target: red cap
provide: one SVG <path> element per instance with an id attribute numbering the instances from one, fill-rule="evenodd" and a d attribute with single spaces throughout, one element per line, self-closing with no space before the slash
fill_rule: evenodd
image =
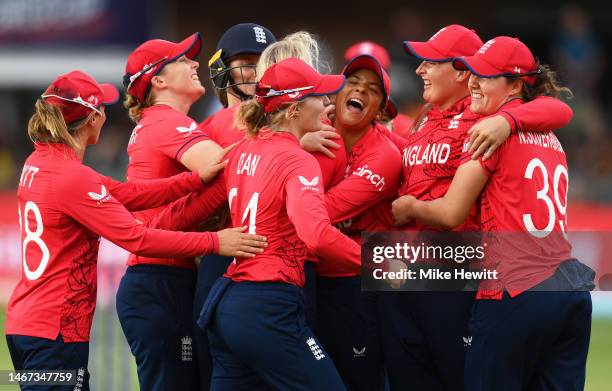
<path id="1" fill-rule="evenodd" d="M 255 95 L 258 102 L 264 105 L 264 111 L 268 113 L 275 111 L 283 104 L 299 101 L 309 96 L 313 96 L 332 95 L 338 93 L 343 87 L 345 83 L 345 78 L 341 75 L 322 75 L 302 60 L 295 58 L 288 58 L 269 67 L 264 73 L 260 81 L 258 82 Z"/>
<path id="2" fill-rule="evenodd" d="M 436 33 L 426 42 L 405 41 L 402 45 L 408 54 L 421 60 L 435 62 L 450 62 L 456 57 L 473 55 L 482 45 L 482 41 L 475 31 L 460 25 L 450 25 L 441 29 Z"/>
<path id="3" fill-rule="evenodd" d="M 532 85 L 535 83 L 536 75 L 540 70 L 533 55 L 528 47 L 517 38 L 503 36 L 499 36 L 487 41 L 473 56 L 463 57 L 457 59 L 453 61 L 453 66 L 459 70 L 469 70 L 478 77 L 485 78 L 492 78 L 502 76 L 507 76 L 512 77 L 521 76 L 528 83 Z"/>
<path id="4" fill-rule="evenodd" d="M 46 102 L 51 104 L 60 108 L 66 124 L 70 124 L 89 115 L 91 110 L 99 112 L 99 108 L 103 105 L 117 103 L 119 96 L 119 91 L 111 84 L 101 84 L 85 73 L 76 70 L 60 76 L 54 80 L 41 96 Z"/>
<path id="5" fill-rule="evenodd" d="M 123 78 L 123 83 L 128 93 L 137 98 L 140 102 L 144 102 L 151 86 L 150 82 L 153 77 L 161 72 L 165 65 L 174 61 L 183 55 L 190 59 L 194 59 L 199 53 L 201 49 L 201 34 L 197 32 L 178 43 L 168 41 L 159 39 L 149 40 L 142 44 L 129 55 L 125 70 L 125 74 Z"/>
<path id="6" fill-rule="evenodd" d="M 385 70 L 389 69 L 391 62 L 390 57 L 387 50 L 382 46 L 376 43 L 369 41 L 361 41 L 351 46 L 345 51 L 344 56 L 345 61 L 347 62 L 359 55 L 366 54 L 376 58 L 381 65 Z"/>
<path id="7" fill-rule="evenodd" d="M 389 119 L 393 119 L 398 115 L 399 111 L 396 103 L 390 97 L 387 103 L 385 108 L 385 112 Z"/>
<path id="8" fill-rule="evenodd" d="M 390 79 L 387 73 L 377 59 L 370 55 L 364 54 L 353 58 L 345 67 L 341 73 L 347 77 L 359 69 L 369 69 L 375 72 L 383 84 L 383 91 L 385 95 L 382 103 L 386 107 L 388 103 L 390 95 Z"/>

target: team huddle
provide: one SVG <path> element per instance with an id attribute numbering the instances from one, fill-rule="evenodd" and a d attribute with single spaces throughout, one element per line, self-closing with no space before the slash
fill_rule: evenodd
<path id="1" fill-rule="evenodd" d="M 567 193 L 569 178 L 565 153 L 554 132 L 569 123 L 574 113 L 560 98 L 571 91 L 559 85 L 551 68 L 538 62 L 528 47 L 517 38 L 501 36 L 483 42 L 475 31 L 459 25 L 445 26 L 425 42 L 404 41 L 405 53 L 422 61 L 415 72 L 423 81 L 423 108 L 414 119 L 401 114 L 391 96 L 390 61 L 385 49 L 371 42 L 358 43 L 345 52 L 346 63 L 339 74 L 321 74 L 318 42 L 308 32 L 297 32 L 279 40 L 264 26 L 245 22 L 226 30 L 207 66 L 223 109 L 200 122 L 188 116 L 191 106 L 206 93 L 198 75 L 201 38 L 198 32 L 178 43 L 157 39 L 146 41 L 129 55 L 123 78 L 125 93 L 123 104 L 135 125 L 127 146 L 129 160 L 125 182 L 114 181 L 81 164 L 87 146 L 97 143 L 106 118 L 105 106 L 119 101 L 118 89 L 77 70 L 58 77 L 38 99 L 27 129 L 35 149 L 25 162 L 18 190 L 24 272 L 9 301 L 6 324 L 7 343 L 16 370 L 81 370 L 76 386 L 22 386 L 23 390 L 88 390 L 89 339 L 96 301 L 96 264 L 100 236 L 131 252 L 116 297 L 117 316 L 137 365 L 141 390 L 583 390 L 591 323 L 590 270 L 572 256 L 567 236 Z M 476 291 L 362 291 L 362 233 L 387 231 L 516 233 L 520 243 L 507 242 L 496 266 L 500 280 L 482 282 Z M 400 260 L 388 259 L 384 270 L 397 271 L 407 267 Z M 393 280 L 394 289 L 411 282 Z"/>

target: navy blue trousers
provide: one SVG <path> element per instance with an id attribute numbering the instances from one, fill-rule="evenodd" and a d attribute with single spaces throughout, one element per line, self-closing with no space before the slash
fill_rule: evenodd
<path id="1" fill-rule="evenodd" d="M 234 258 L 212 254 L 202 258 L 198 270 L 195 298 L 194 301 L 194 317 L 197 319 L 202 309 L 202 307 L 215 281 L 224 274 Z M 201 329 L 196 325 L 194 332 L 195 353 L 197 358 L 198 385 L 198 389 L 202 391 L 209 391 L 213 365 L 207 333 Z M 304 288 L 306 320 L 309 326 L 313 329 L 315 324 L 316 290 L 316 277 L 313 264 L 307 261 L 304 266 L 306 283 Z"/>
<path id="2" fill-rule="evenodd" d="M 497 390 L 501 391 L 528 390 L 583 390 L 585 381 L 585 369 L 590 337 L 592 304 L 589 292 L 534 292 L 528 291 L 511 299 L 506 292 L 502 300 L 476 300 L 472 318 L 469 323 L 470 343 L 467 352 L 465 372 L 465 391 Z"/>
<path id="3" fill-rule="evenodd" d="M 211 391 L 268 390 L 302 390 L 339 391 L 346 390 L 331 359 L 307 324 L 304 309 L 304 297 L 302 289 L 288 284 L 275 283 L 241 282 L 230 284 L 219 298 L 208 326 L 208 333 L 214 365 L 211 387 Z"/>
<path id="4" fill-rule="evenodd" d="M 136 265 L 128 268 L 120 283 L 116 298 L 117 311 L 121 326 L 136 360 L 140 388 L 147 391 L 164 390 L 194 390 L 197 382 L 196 366 L 193 350 L 194 326 L 193 303 L 196 275 L 194 271 L 182 268 L 159 265 Z"/>
<path id="5" fill-rule="evenodd" d="M 223 275 L 233 260 L 233 257 L 227 257 L 214 254 L 202 256 L 198 269 L 193 311 L 194 315 L 194 319 L 197 319 L 214 282 Z M 213 367 L 212 358 L 210 353 L 208 337 L 206 332 L 199 328 L 196 323 L 194 331 L 194 348 L 197 358 L 198 390 L 205 391 L 209 391 Z"/>
<path id="6" fill-rule="evenodd" d="M 317 281 L 317 321 L 316 333 L 326 350 L 330 355 L 336 367 L 348 390 L 353 391 L 378 391 L 384 389 L 385 380 L 379 322 L 379 292 L 361 292 L 361 277 L 346 277 L 330 278 L 318 276 Z"/>
<path id="7" fill-rule="evenodd" d="M 71 391 L 75 389 L 89 391 L 89 373 L 87 369 L 88 362 L 89 342 L 77 342 L 65 343 L 60 334 L 56 340 L 51 340 L 35 337 L 16 335 L 7 335 L 6 339 L 13 365 L 15 370 L 76 370 L 75 375 L 81 375 L 83 380 L 74 385 L 39 385 L 21 386 L 21 390 L 28 391 Z"/>
<path id="8" fill-rule="evenodd" d="M 476 292 L 422 292 L 412 291 L 410 292 L 380 292 L 381 310 L 381 330 L 385 366 L 387 370 L 391 390 L 396 391 L 413 390 L 417 391 L 456 390 L 463 390 L 464 366 L 468 334 L 467 327 Z"/>

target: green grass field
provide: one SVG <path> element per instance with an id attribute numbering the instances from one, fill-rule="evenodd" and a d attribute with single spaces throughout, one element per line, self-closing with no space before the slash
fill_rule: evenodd
<path id="1" fill-rule="evenodd" d="M 587 374 L 586 391 L 607 391 L 611 389 L 612 379 L 612 318 L 603 319 L 602 318 L 593 320 L 592 334 L 587 367 Z M 0 369 L 13 369 L 4 335 L 5 313 L 5 309 L 3 306 L 0 310 L 0 333 L 1 337 L 0 348 Z M 0 385 L 0 390 L 19 390 L 16 387 L 4 386 Z M 95 390 L 95 384 L 92 384 L 92 389 Z M 95 369 L 90 367 L 90 371 Z"/>

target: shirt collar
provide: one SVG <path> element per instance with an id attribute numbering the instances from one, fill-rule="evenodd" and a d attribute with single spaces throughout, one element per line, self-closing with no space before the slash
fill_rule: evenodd
<path id="1" fill-rule="evenodd" d="M 45 153 L 62 156 L 70 160 L 81 161 L 80 157 L 74 149 L 67 145 L 63 143 L 55 142 L 34 142 L 35 150 L 40 152 Z"/>

